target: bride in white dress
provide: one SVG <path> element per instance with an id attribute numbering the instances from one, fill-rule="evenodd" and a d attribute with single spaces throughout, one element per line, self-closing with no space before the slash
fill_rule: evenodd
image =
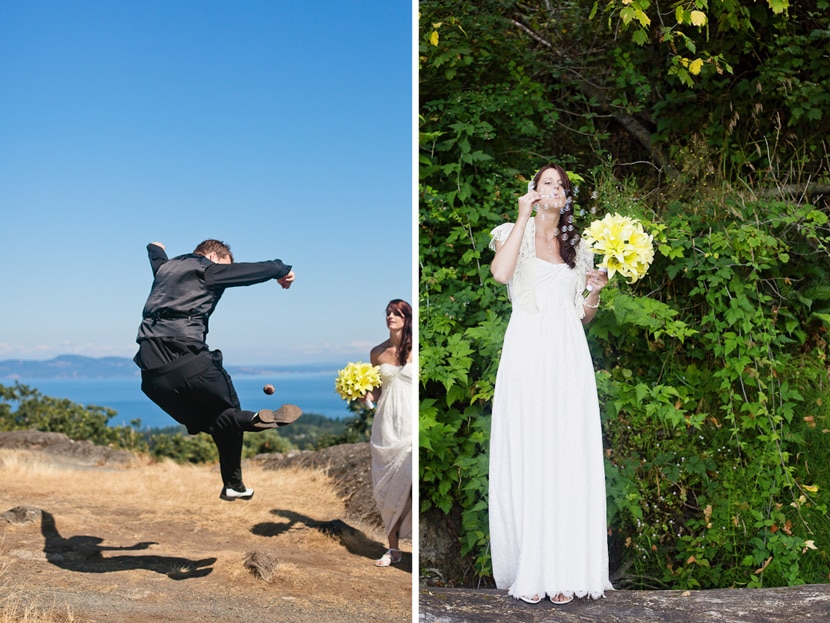
<path id="1" fill-rule="evenodd" d="M 385 527 L 390 548 L 374 565 L 384 567 L 401 562 L 402 556 L 399 546 L 399 539 L 412 536 L 412 386 L 414 371 L 412 360 L 412 307 L 405 301 L 396 299 L 387 304 L 386 321 L 391 337 L 371 350 L 371 364 L 380 366 L 382 385 L 368 394 L 368 400 L 377 400 L 377 409 L 374 417 L 371 434 L 372 473 L 374 496 Z"/>
<path id="2" fill-rule="evenodd" d="M 517 222 L 499 225 L 491 233 L 495 256 L 490 269 L 496 281 L 507 284 L 513 310 L 505 336 L 496 382 L 491 426 L 489 504 L 491 551 L 494 578 L 498 588 L 505 589 L 514 597 L 535 604 L 547 595 L 554 604 L 566 604 L 576 597 L 599 598 L 613 588 L 609 580 L 604 469 L 601 426 L 593 366 L 582 324 L 592 320 L 608 275 L 593 269 L 592 253 L 581 244 L 574 228 L 570 180 L 559 165 L 548 165 L 537 172 L 532 189 L 519 199 Z M 591 292 L 583 298 L 586 285 L 591 285 Z"/>

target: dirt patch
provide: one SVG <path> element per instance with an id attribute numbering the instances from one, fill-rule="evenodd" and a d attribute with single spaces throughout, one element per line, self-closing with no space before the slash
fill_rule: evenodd
<path id="1" fill-rule="evenodd" d="M 0 498 L 0 620 L 143 623 L 157 621 L 331 623 L 358 621 L 410 621 L 412 617 L 412 560 L 408 550 L 403 565 L 380 570 L 371 563 L 385 550 L 385 536 L 371 505 L 371 485 L 366 489 L 368 446 L 364 444 L 332 448 L 314 458 L 310 452 L 280 457 L 261 457 L 245 463 L 245 480 L 257 491 L 252 501 L 221 502 L 218 467 L 182 465 L 114 454 L 110 448 L 80 448 L 53 433 L 32 433 L 25 444 L 20 434 L 2 433 L 0 437 L 0 475 L 4 483 Z"/>
<path id="2" fill-rule="evenodd" d="M 262 455 L 253 460 L 266 469 L 282 469 L 290 467 L 321 469 L 329 476 L 339 496 L 344 501 L 348 518 L 382 528 L 382 520 L 378 512 L 372 491 L 371 462 L 370 443 L 341 444 L 317 451 L 297 451 L 286 454 L 276 454 Z"/>

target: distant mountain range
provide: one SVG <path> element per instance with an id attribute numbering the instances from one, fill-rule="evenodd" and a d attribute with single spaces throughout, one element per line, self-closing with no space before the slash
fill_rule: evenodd
<path id="1" fill-rule="evenodd" d="M 140 376 L 140 371 L 129 357 L 107 357 L 97 358 L 75 355 L 62 355 L 45 361 L 16 359 L 0 361 L 0 381 L 12 381 L 22 379 L 120 378 Z M 227 366 L 229 373 L 241 375 L 264 375 L 275 372 L 311 372 L 337 370 L 337 365 L 319 364 L 311 364 L 296 366 Z"/>

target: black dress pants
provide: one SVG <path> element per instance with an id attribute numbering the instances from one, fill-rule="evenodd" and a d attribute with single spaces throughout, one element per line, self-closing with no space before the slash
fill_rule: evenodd
<path id="1" fill-rule="evenodd" d="M 255 412 L 242 410 L 230 376 L 223 367 L 221 351 L 215 350 L 181 357 L 159 368 L 142 371 L 142 391 L 155 403 L 174 419 L 185 426 L 190 434 L 205 432 L 211 435 L 219 453 L 220 469 L 224 486 L 244 491 L 241 470 L 241 459 L 244 431 L 258 431 L 250 424 Z"/>

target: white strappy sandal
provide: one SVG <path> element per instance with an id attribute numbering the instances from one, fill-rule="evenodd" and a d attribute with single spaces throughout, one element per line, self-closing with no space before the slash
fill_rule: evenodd
<path id="1" fill-rule="evenodd" d="M 386 551 L 381 558 L 375 561 L 375 566 L 380 567 L 388 567 L 393 564 L 397 564 L 401 562 L 403 557 L 401 552 L 397 549 L 391 549 L 391 548 Z M 397 558 L 393 557 L 393 552 L 397 552 L 398 554 Z"/>

